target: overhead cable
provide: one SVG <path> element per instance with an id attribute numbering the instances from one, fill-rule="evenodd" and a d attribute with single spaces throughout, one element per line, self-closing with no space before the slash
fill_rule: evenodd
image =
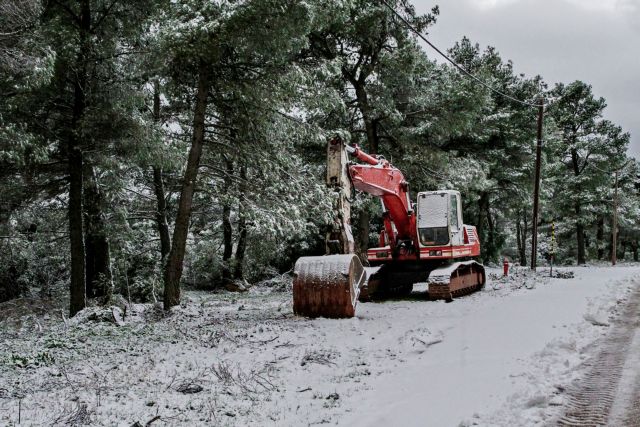
<path id="1" fill-rule="evenodd" d="M 540 104 L 525 101 L 518 99 L 499 90 L 494 88 L 490 85 L 468 71 L 463 67 L 457 63 L 431 42 L 406 19 L 399 13 L 385 0 L 379 0 L 413 32 L 428 45 L 462 73 L 491 91 L 505 98 L 523 105 L 538 108 Z"/>

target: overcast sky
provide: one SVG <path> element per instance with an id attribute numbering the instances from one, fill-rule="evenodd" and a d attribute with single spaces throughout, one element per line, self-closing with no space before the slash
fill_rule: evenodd
<path id="1" fill-rule="evenodd" d="M 447 49 L 465 35 L 483 48 L 488 45 L 496 47 L 504 60 L 509 59 L 513 61 L 515 71 L 530 76 L 540 74 L 550 86 L 557 82 L 568 83 L 575 80 L 581 80 L 593 86 L 594 95 L 606 98 L 608 104 L 604 116 L 632 134 L 629 153 L 640 160 L 640 0 L 412 0 L 418 12 L 423 14 L 436 4 L 440 6 L 440 15 L 436 24 L 430 28 L 428 39 L 442 49 Z M 428 52 L 432 58 L 437 54 L 427 47 Z"/>

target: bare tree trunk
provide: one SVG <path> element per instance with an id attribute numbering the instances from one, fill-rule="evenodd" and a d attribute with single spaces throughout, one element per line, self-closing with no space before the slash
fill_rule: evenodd
<path id="1" fill-rule="evenodd" d="M 518 250 L 518 252 L 520 260 L 520 264 L 523 265 L 522 262 L 522 251 L 521 253 L 522 245 L 522 239 L 521 224 L 519 214 L 518 212 L 518 216 L 516 222 L 516 242 Z"/>
<path id="2" fill-rule="evenodd" d="M 169 254 L 171 247 L 171 240 L 167 218 L 167 209 L 164 186 L 162 175 L 162 169 L 158 167 L 153 167 L 153 174 L 154 190 L 156 198 L 156 223 L 160 238 L 161 257 L 163 266 L 167 256 Z"/>
<path id="3" fill-rule="evenodd" d="M 85 263 L 86 293 L 88 297 L 103 298 L 106 302 L 112 297 L 112 280 L 110 247 L 105 228 L 106 228 L 105 219 L 102 210 L 104 202 L 102 194 L 99 188 L 94 168 L 85 164 L 84 186 L 85 218 L 85 251 L 86 259 Z"/>
<path id="4" fill-rule="evenodd" d="M 86 306 L 85 259 L 85 250 L 83 234 L 83 156 L 81 140 L 81 127 L 86 105 L 86 97 L 85 92 L 87 80 L 87 66 L 89 47 L 89 34 L 91 26 L 91 12 L 89 0 L 80 0 L 80 20 L 79 24 L 80 44 L 80 50 L 78 54 L 76 75 L 73 82 L 74 90 L 74 102 L 72 115 L 71 132 L 68 141 L 68 165 L 69 187 L 68 217 L 69 227 L 71 264 L 70 291 L 70 317 L 74 315 Z"/>
<path id="5" fill-rule="evenodd" d="M 171 241 L 167 217 L 167 209 L 164 186 L 161 167 L 152 166 L 154 191 L 156 198 L 156 223 L 160 238 L 161 252 L 161 258 L 163 267 L 171 248 Z M 156 80 L 154 84 L 153 118 L 156 123 L 160 123 L 160 97 L 159 82 Z"/>
<path id="6" fill-rule="evenodd" d="M 608 258 L 610 259 L 612 258 L 613 242 L 613 235 L 611 232 L 608 237 L 609 241 L 608 242 Z"/>
<path id="7" fill-rule="evenodd" d="M 497 256 L 497 250 L 495 240 L 495 229 L 489 206 L 489 200 L 487 200 L 487 208 L 486 212 L 487 220 L 487 224 L 489 232 L 488 239 L 487 248 L 488 252 L 487 256 L 491 259 Z"/>
<path id="8" fill-rule="evenodd" d="M 369 225 L 370 215 L 367 206 L 363 206 L 360 211 L 358 218 L 358 227 L 359 235 L 357 241 L 357 250 L 359 255 L 363 260 L 367 260 L 367 252 L 369 245 L 369 241 L 370 223 Z"/>
<path id="9" fill-rule="evenodd" d="M 581 265 L 586 263 L 585 255 L 585 251 L 584 226 L 581 219 L 581 206 L 579 202 L 575 202 L 574 208 L 576 215 L 576 227 L 577 249 L 577 264 Z M 578 154 L 576 149 L 572 149 L 571 152 L 572 163 L 574 175 L 577 177 L 580 175 L 580 171 L 578 161 Z"/>
<path id="10" fill-rule="evenodd" d="M 522 214 L 523 219 L 523 223 L 521 231 L 521 245 L 519 246 L 519 250 L 520 264 L 524 266 L 527 264 L 526 251 L 527 231 L 528 227 L 527 220 L 527 214 L 524 210 Z"/>
<path id="11" fill-rule="evenodd" d="M 585 245 L 584 226 L 580 219 L 581 208 L 577 203 L 575 206 L 575 210 L 578 220 L 576 224 L 577 251 L 577 264 L 581 265 L 586 263 L 585 250 Z"/>
<path id="12" fill-rule="evenodd" d="M 597 227 L 597 236 L 596 234 L 597 242 L 597 256 L 598 260 L 602 260 L 604 256 L 604 217 L 600 216 L 598 220 Z"/>
<path id="13" fill-rule="evenodd" d="M 246 215 L 244 201 L 246 191 L 247 167 L 244 162 L 240 167 L 240 200 L 238 212 L 238 241 L 235 256 L 235 266 L 234 277 L 237 279 L 244 279 L 244 274 L 243 268 L 247 239 L 247 232 Z"/>
<path id="14" fill-rule="evenodd" d="M 165 311 L 180 303 L 180 281 L 183 270 L 183 265 L 190 220 L 194 190 L 204 143 L 205 127 L 205 116 L 210 86 L 208 65 L 201 61 L 198 72 L 198 82 L 194 112 L 192 144 L 189 153 L 179 201 L 174 230 L 172 245 L 164 271 L 164 305 Z"/>
<path id="15" fill-rule="evenodd" d="M 13 210 L 13 206 L 9 203 L 0 203 L 0 235 L 5 236 L 9 234 L 10 228 L 10 223 L 11 215 Z M 3 239 L 0 239 L 0 248 L 5 243 Z"/>
<path id="16" fill-rule="evenodd" d="M 489 208 L 489 194 L 486 192 L 482 192 L 479 199 L 478 204 L 478 217 L 476 227 L 478 235 L 481 241 L 481 256 L 484 262 L 486 260 L 487 254 L 486 250 L 488 241 L 485 234 L 486 234 L 484 224 L 487 217 L 486 213 Z"/>
<path id="17" fill-rule="evenodd" d="M 231 270 L 230 261 L 233 254 L 233 231 L 231 221 L 231 208 L 230 195 L 232 183 L 233 170 L 233 161 L 226 156 L 224 156 L 224 160 L 226 169 L 226 174 L 224 180 L 224 195 L 225 199 L 223 205 L 222 219 L 223 233 L 223 256 L 222 275 L 223 283 L 226 284 L 231 281 Z"/>
<path id="18" fill-rule="evenodd" d="M 370 154 L 377 154 L 379 147 L 379 136 L 377 130 L 377 122 L 371 115 L 371 108 L 368 101 L 368 96 L 364 87 L 364 85 L 357 81 L 352 81 L 356 94 L 356 99 L 363 118 Z"/>
<path id="19" fill-rule="evenodd" d="M 379 149 L 379 137 L 377 133 L 377 128 L 375 120 L 371 116 L 371 109 L 368 100 L 368 96 L 363 82 L 359 81 L 354 78 L 349 78 L 355 90 L 358 107 L 362 115 L 366 131 L 369 153 L 373 155 L 377 154 Z M 360 256 L 363 261 L 367 261 L 367 251 L 369 244 L 370 216 L 369 211 L 365 205 L 361 211 L 359 217 L 359 236 L 357 245 Z"/>
<path id="20" fill-rule="evenodd" d="M 577 262 L 579 266 L 586 263 L 585 251 L 584 236 L 584 226 L 580 223 L 576 225 L 577 248 Z"/>
<path id="21" fill-rule="evenodd" d="M 83 176 L 82 172 L 83 166 L 83 157 L 81 149 L 74 143 L 70 143 L 68 158 L 70 190 L 69 191 L 68 218 L 69 225 L 71 256 L 70 309 L 70 316 L 74 316 L 78 312 L 86 306 L 85 273 L 85 250 L 83 238 L 83 209 L 82 205 L 83 191 L 82 186 Z"/>

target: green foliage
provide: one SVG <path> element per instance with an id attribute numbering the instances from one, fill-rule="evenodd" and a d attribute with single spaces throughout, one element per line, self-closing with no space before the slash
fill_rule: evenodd
<path id="1" fill-rule="evenodd" d="M 8 357 L 7 364 L 16 368 L 26 369 L 38 367 L 43 366 L 49 366 L 53 364 L 55 360 L 51 354 L 47 351 L 43 351 L 29 356 L 13 354 Z"/>
<path id="2" fill-rule="evenodd" d="M 52 295 L 67 279 L 68 256 L 65 251 L 60 251 L 60 241 L 64 242 L 64 232 L 59 231 L 58 224 L 65 224 L 60 215 L 59 207 L 52 203 L 46 208 L 35 209 L 31 212 L 22 212 L 14 216 L 14 226 L 4 230 L 8 233 L 0 238 L 0 257 L 3 261 L 0 266 L 0 302 L 37 292 L 40 296 L 47 297 Z"/>
<path id="3" fill-rule="evenodd" d="M 211 74 L 204 147 L 191 216 L 184 281 L 197 287 L 216 288 L 231 270 L 253 282 L 276 272 L 288 271 L 299 256 L 324 253 L 323 237 L 331 217 L 331 195 L 324 186 L 325 143 L 335 134 L 386 156 L 405 173 L 413 191 L 456 188 L 462 192 L 465 223 L 478 226 L 485 261 L 496 261 L 505 254 L 529 257 L 531 202 L 537 109 L 511 101 L 468 79 L 448 65 L 439 64 L 420 45 L 413 34 L 381 3 L 359 0 L 259 0 L 114 2 L 105 0 L 87 0 L 92 13 L 90 34 L 79 27 L 80 1 L 51 2 L 0 0 L 0 9 L 12 5 L 11 13 L 0 14 L 0 25 L 13 33 L 0 39 L 0 52 L 15 51 L 15 60 L 0 55 L 0 123 L 0 258 L 0 299 L 14 298 L 35 289 L 52 289 L 68 279 L 67 233 L 68 141 L 77 139 L 102 198 L 96 207 L 110 245 L 112 278 L 116 291 L 133 301 L 152 301 L 161 297 L 163 260 L 160 255 L 156 192 L 153 170 L 161 172 L 168 224 L 173 224 L 193 123 L 193 109 L 198 71 L 203 65 Z M 541 77 L 525 77 L 494 48 L 482 49 L 465 37 L 448 51 L 456 61 L 495 89 L 531 103 L 542 97 L 549 101 L 544 129 L 545 139 L 539 240 L 541 257 L 547 256 L 550 223 L 556 223 L 557 259 L 566 262 L 577 255 L 577 228 L 584 230 L 586 257 L 607 257 L 610 247 L 614 171 L 619 169 L 620 252 L 638 250 L 640 210 L 640 169 L 626 157 L 629 135 L 602 117 L 606 104 L 585 82 L 555 85 L 550 91 Z M 370 240 L 374 242 L 381 227 L 379 206 L 360 194 L 353 206 L 354 217 L 370 215 Z M 436 24 L 438 8 L 419 16 L 407 0 L 390 1 L 421 32 Z M 77 83 L 82 83 L 83 113 L 77 116 Z M 26 232 L 33 222 L 37 231 Z M 85 220 L 90 200 L 85 200 Z"/>
<path id="4" fill-rule="evenodd" d="M 626 153 L 629 141 L 629 134 L 623 132 L 621 128 L 602 118 L 606 103 L 604 99 L 594 97 L 591 86 L 579 81 L 567 85 L 559 84 L 550 92 L 554 101 L 548 111 L 559 131 L 550 141 L 548 155 L 554 160 L 547 165 L 552 202 L 550 216 L 559 220 L 560 228 L 577 231 L 593 227 L 599 219 L 610 215 L 613 181 L 612 176 L 615 171 L 622 168 L 627 160 Z M 576 256 L 580 259 L 580 240 L 575 244 L 569 244 Z M 587 246 L 597 247 L 601 242 Z"/>

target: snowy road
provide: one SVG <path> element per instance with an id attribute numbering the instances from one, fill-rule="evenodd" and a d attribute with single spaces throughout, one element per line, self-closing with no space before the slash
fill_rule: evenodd
<path id="1" fill-rule="evenodd" d="M 585 364 L 590 367 L 584 377 L 576 381 L 569 391 L 569 401 L 563 414 L 559 421 L 559 425 L 564 426 L 607 425 L 619 427 L 636 427 L 640 426 L 640 369 L 640 288 L 631 296 L 620 317 L 616 320 L 612 329 L 601 341 L 598 353 Z"/>
<path id="2" fill-rule="evenodd" d="M 442 335 L 442 343 L 408 361 L 394 373 L 376 379 L 370 390 L 359 396 L 358 409 L 339 425 L 382 426 L 396 424 L 421 426 L 492 425 L 537 425 L 553 416 L 554 407 L 563 405 L 563 397 L 559 392 L 575 374 L 578 367 L 592 352 L 591 343 L 607 331 L 610 314 L 616 310 L 618 300 L 628 294 L 629 285 L 638 286 L 629 280 L 639 274 L 636 269 L 578 269 L 575 279 L 555 279 L 546 284 L 537 283 L 535 289 L 488 290 L 444 306 L 424 307 L 430 314 L 424 320 L 424 326 Z"/>
<path id="3" fill-rule="evenodd" d="M 79 419 L 93 425 L 130 425 L 154 420 L 153 426 L 300 426 L 325 424 L 368 427 L 396 425 L 432 427 L 481 426 L 545 426 L 557 422 L 569 406 L 573 381 L 589 377 L 589 360 L 601 354 L 606 338 L 619 328 L 616 322 L 639 286 L 640 266 L 573 268 L 575 279 L 550 279 L 541 275 L 506 281 L 492 280 L 483 291 L 447 303 L 428 301 L 418 292 L 408 299 L 358 305 L 356 318 L 343 320 L 299 318 L 291 314 L 291 292 L 260 286 L 243 295 L 185 292 L 185 304 L 167 316 L 149 304 L 130 307 L 125 324 L 111 324 L 111 314 L 96 317 L 89 311 L 63 323 L 57 308 L 16 318 L 3 316 L 9 306 L 0 306 L 0 425 L 16 425 L 20 415 L 23 425 L 56 425 Z M 626 390 L 619 407 L 612 405 L 611 415 L 629 418 L 624 398 L 634 400 L 639 391 L 626 372 L 637 372 L 637 359 L 623 359 L 620 390 Z M 629 346 L 638 346 L 638 336 L 628 337 Z"/>

